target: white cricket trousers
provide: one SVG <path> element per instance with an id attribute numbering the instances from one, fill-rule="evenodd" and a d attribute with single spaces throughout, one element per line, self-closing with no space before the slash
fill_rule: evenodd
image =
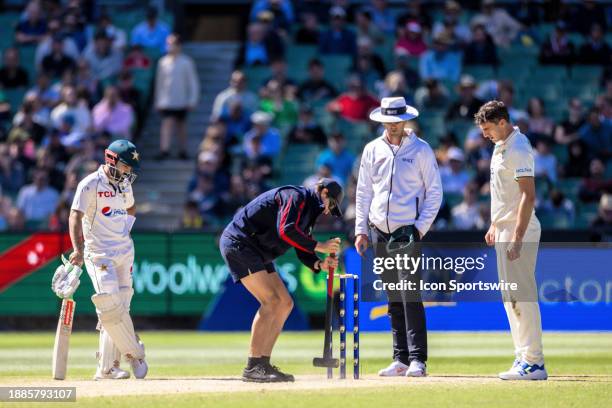
<path id="1" fill-rule="evenodd" d="M 542 340 L 542 331 L 540 311 L 538 301 L 538 293 L 535 275 L 538 248 L 541 232 L 540 224 L 534 214 L 531 218 L 524 237 L 520 257 L 512 262 L 508 260 L 506 251 L 513 235 L 516 223 L 510 222 L 496 224 L 495 245 L 499 279 L 508 282 L 515 282 L 519 286 L 517 291 L 502 292 L 504 299 L 504 306 L 508 319 L 515 350 L 516 358 L 527 363 L 540 365 L 544 363 Z"/>
<path id="2" fill-rule="evenodd" d="M 114 293 L 118 294 L 121 289 L 132 288 L 132 267 L 134 260 L 134 248 L 132 243 L 131 243 L 120 249 L 91 252 L 86 251 L 84 255 L 84 261 L 88 274 L 92 281 L 96 294 L 100 294 L 104 293 L 109 294 Z M 99 350 L 97 355 L 100 372 L 107 373 L 115 364 L 119 364 L 121 354 L 107 331 L 106 331 L 98 321 L 97 329 L 100 331 L 99 340 Z M 127 306 L 129 312 L 129 303 Z"/>
<path id="3" fill-rule="evenodd" d="M 92 281 L 94 289 L 97 294 L 105 293 L 109 294 L 119 292 L 121 288 L 132 288 L 132 267 L 134 260 L 134 248 L 132 244 L 117 249 L 84 253 L 84 261 L 88 274 Z"/>

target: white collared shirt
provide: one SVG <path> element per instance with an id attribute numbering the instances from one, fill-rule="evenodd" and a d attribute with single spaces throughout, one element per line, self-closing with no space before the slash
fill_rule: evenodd
<path id="1" fill-rule="evenodd" d="M 78 184 L 71 209 L 83 212 L 82 227 L 85 244 L 85 251 L 90 252 L 98 252 L 104 250 L 122 248 L 133 244 L 129 233 L 134 217 L 128 215 L 127 210 L 135 204 L 131 185 L 124 189 L 111 184 L 101 165 L 96 172 L 91 173 Z"/>
<path id="2" fill-rule="evenodd" d="M 534 177 L 534 156 L 531 144 L 525 135 L 519 132 L 518 128 L 514 126 L 514 131 L 503 141 L 497 142 L 491 159 L 491 174 L 490 179 L 491 201 L 491 223 L 495 223 L 516 221 L 518 217 L 518 209 L 521 198 L 521 194 L 517 180 L 521 177 Z"/>
<path id="3" fill-rule="evenodd" d="M 398 146 L 391 145 L 386 138 L 386 133 L 367 144 L 362 154 L 356 196 L 356 234 L 368 234 L 368 220 L 383 232 L 390 233 L 402 226 L 414 224 L 423 236 L 427 233 L 437 214 L 442 202 L 442 186 L 436 158 L 428 143 L 409 131 Z"/>

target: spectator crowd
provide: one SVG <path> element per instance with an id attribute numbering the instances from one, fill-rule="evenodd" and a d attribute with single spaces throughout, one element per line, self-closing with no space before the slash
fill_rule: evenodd
<path id="1" fill-rule="evenodd" d="M 402 96 L 421 111 L 419 119 L 408 123 L 417 134 L 435 147 L 446 198 L 433 228 L 462 230 L 483 229 L 488 223 L 489 166 L 492 146 L 473 125 L 473 115 L 486 100 L 499 99 L 509 108 L 512 121 L 529 137 L 534 149 L 538 191 L 537 212 L 545 227 L 560 228 L 610 226 L 612 207 L 612 55 L 609 44 L 612 6 L 596 1 L 562 2 L 555 8 L 546 2 L 477 0 L 444 2 L 368 0 L 361 1 L 253 0 L 241 46 L 227 86 L 212 102 L 212 112 L 197 152 L 188 152 L 186 118 L 197 105 L 200 86 L 194 61 L 182 51 L 181 40 L 151 7 L 129 30 L 120 27 L 113 16 L 91 2 L 79 0 L 58 3 L 33 0 L 16 16 L 13 41 L 3 51 L 0 69 L 0 231 L 28 228 L 64 229 L 74 188 L 81 178 L 101 163 L 103 149 L 115 138 L 139 139 L 149 104 L 161 118 L 159 152 L 154 158 L 163 161 L 173 156 L 172 147 L 177 145 L 177 158 L 196 162 L 188 187 L 180 226 L 187 229 L 219 227 L 251 198 L 291 176 L 292 160 L 309 160 L 287 155 L 288 148 L 303 147 L 319 152 L 311 161 L 308 175 L 290 181 L 310 185 L 323 176 L 336 178 L 346 189 L 345 224 L 353 222 L 356 172 L 363 143 L 382 133 L 367 117 L 383 97 Z M 564 72 L 555 86 L 565 90 L 567 74 L 582 70 L 596 77 L 596 91 L 558 98 L 536 92 L 527 98 L 513 67 L 531 57 L 542 74 Z"/>
<path id="2" fill-rule="evenodd" d="M 473 125 L 473 115 L 486 100 L 500 99 L 509 107 L 512 121 L 529 137 L 534 148 L 538 189 L 537 211 L 546 227 L 563 228 L 610 225 L 612 125 L 612 58 L 606 34 L 612 22 L 612 7 L 596 2 L 564 3 L 557 10 L 541 2 L 447 1 L 439 8 L 424 1 L 391 2 L 384 0 L 353 2 L 342 0 L 320 1 L 259 0 L 254 1 L 229 86 L 215 98 L 210 127 L 205 132 L 194 177 L 190 184 L 183 226 L 189 228 L 222 224 L 241 205 L 285 177 L 287 158 L 282 153 L 298 145 L 318 146 L 320 154 L 312 161 L 312 175 L 292 183 L 312 184 L 321 177 L 334 177 L 347 188 L 345 220 L 349 226 L 354 216 L 354 194 L 359 154 L 364 142 L 382 132 L 368 121 L 368 115 L 384 96 L 401 96 L 419 109 L 423 118 L 408 124 L 435 147 L 446 198 L 434 228 L 465 230 L 486 228 L 488 221 L 489 164 L 493 147 Z M 593 97 L 567 98 L 563 114 L 549 116 L 545 98 L 533 97 L 521 106 L 512 74 L 500 75 L 512 50 L 519 48 L 535 56 L 535 64 L 570 67 L 582 65 L 602 67 L 597 71 L 603 88 Z M 467 73 L 482 66 L 498 74 L 488 78 Z M 435 128 L 425 119 L 435 115 L 443 120 L 441 128 Z M 355 129 L 367 128 L 367 140 L 357 140 Z M 339 73 L 336 61 L 350 61 Z M 580 44 L 573 44 L 567 37 L 580 38 Z"/>
<path id="3" fill-rule="evenodd" d="M 152 78 L 157 59 L 167 52 L 170 57 L 180 52 L 178 36 L 171 34 L 169 26 L 159 18 L 157 9 L 149 8 L 129 31 L 114 25 L 113 16 L 94 2 L 75 0 L 64 2 L 46 2 L 32 0 L 18 13 L 7 11 L 15 16 L 13 38 L 3 40 L 8 46 L 2 50 L 3 58 L 0 70 L 0 230 L 44 229 L 59 230 L 65 228 L 74 191 L 79 180 L 96 169 L 103 160 L 103 151 L 111 141 L 120 138 L 137 139 L 141 132 L 147 105 L 148 81 L 137 86 L 138 78 Z M 158 109 L 179 108 L 164 90 L 161 84 L 156 95 Z"/>

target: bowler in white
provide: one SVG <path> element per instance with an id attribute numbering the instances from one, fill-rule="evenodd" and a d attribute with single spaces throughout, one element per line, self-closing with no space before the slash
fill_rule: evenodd
<path id="1" fill-rule="evenodd" d="M 484 137 L 491 140 L 495 145 L 491 161 L 490 189 L 491 193 L 491 225 L 484 238 L 488 245 L 495 246 L 499 279 L 508 282 L 515 282 L 518 286 L 518 295 L 501 291 L 515 349 L 515 360 L 510 369 L 499 374 L 499 378 L 506 380 L 546 380 L 548 376 L 544 364 L 541 321 L 535 273 L 537 254 L 541 231 L 540 223 L 535 215 L 534 206 L 536 197 L 534 174 L 534 157 L 531 145 L 527 137 L 511 124 L 507 107 L 502 102 L 493 100 L 484 104 L 475 116 L 475 122 L 480 128 Z"/>

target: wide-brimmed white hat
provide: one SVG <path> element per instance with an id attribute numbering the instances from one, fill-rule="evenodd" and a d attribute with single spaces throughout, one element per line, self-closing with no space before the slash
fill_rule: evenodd
<path id="1" fill-rule="evenodd" d="M 410 120 L 418 117 L 419 113 L 417 109 L 411 106 L 407 105 L 403 97 L 388 97 L 382 99 L 380 107 L 372 111 L 369 116 L 370 119 L 377 122 L 389 123 L 393 123 Z"/>

